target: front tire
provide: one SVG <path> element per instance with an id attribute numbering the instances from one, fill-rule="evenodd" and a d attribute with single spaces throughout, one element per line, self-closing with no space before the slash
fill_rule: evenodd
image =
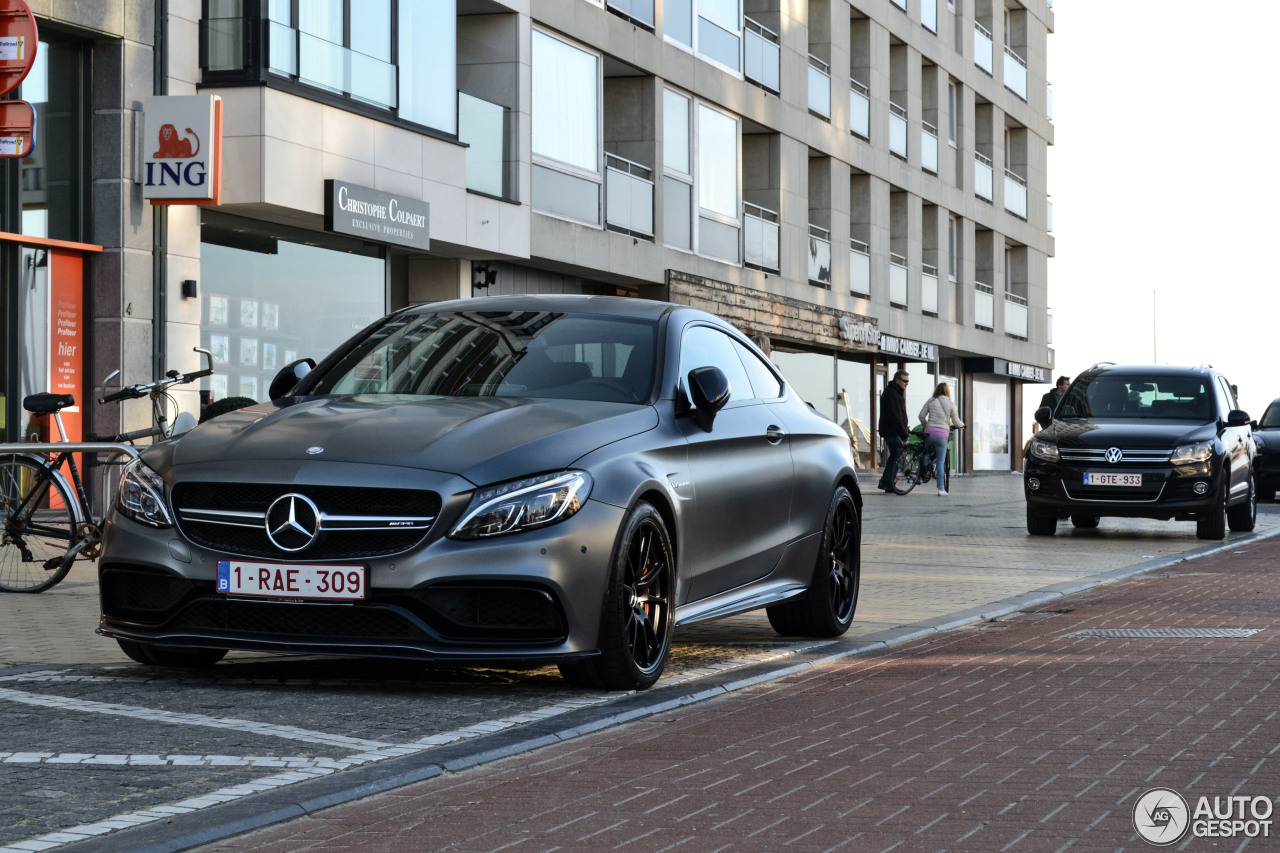
<path id="1" fill-rule="evenodd" d="M 1051 536 L 1055 534 L 1057 525 L 1057 517 L 1053 515 L 1045 515 L 1036 513 L 1028 506 L 1026 518 L 1027 531 L 1030 535 L 1045 536 Z"/>
<path id="2" fill-rule="evenodd" d="M 200 668 L 212 666 L 222 659 L 228 652 L 224 649 L 186 648 L 156 645 L 117 638 L 117 642 L 123 652 L 134 661 L 148 665 L 184 668 Z"/>
<path id="3" fill-rule="evenodd" d="M 921 459 L 922 451 L 920 445 L 910 445 L 904 449 L 900 459 L 893 486 L 895 493 L 899 495 L 906 495 L 914 488 L 921 478 Z"/>
<path id="4" fill-rule="evenodd" d="M 1098 516 L 1094 515 L 1075 514 L 1070 517 L 1074 527 L 1081 529 L 1095 529 L 1099 526 L 1100 520 Z"/>
<path id="5" fill-rule="evenodd" d="M 1225 538 L 1227 526 L 1227 513 L 1226 502 L 1230 477 L 1230 471 L 1224 468 L 1222 472 L 1222 485 L 1213 508 L 1197 521 L 1197 538 L 1204 540 L 1221 540 Z"/>
<path id="6" fill-rule="evenodd" d="M 641 502 L 632 511 L 627 519 L 611 564 L 610 580 L 600 627 L 599 656 L 585 660 L 565 662 L 558 665 L 562 676 L 575 685 L 613 690 L 643 690 L 653 685 L 660 677 L 667 661 L 674 628 L 674 603 L 676 568 L 673 549 L 662 517 L 654 507 Z"/>
<path id="7" fill-rule="evenodd" d="M 1248 499 L 1243 503 L 1227 509 L 1227 521 L 1231 530 L 1237 532 L 1251 532 L 1255 529 L 1257 514 L 1257 496 L 1254 476 L 1250 474 L 1248 485 Z"/>
<path id="8" fill-rule="evenodd" d="M 841 636 L 848 630 L 856 610 L 860 587 L 860 522 L 855 504 L 847 488 L 840 486 L 835 490 L 826 516 L 817 563 L 807 592 L 802 598 L 767 608 L 766 612 L 771 625 L 779 634 L 829 638 Z"/>

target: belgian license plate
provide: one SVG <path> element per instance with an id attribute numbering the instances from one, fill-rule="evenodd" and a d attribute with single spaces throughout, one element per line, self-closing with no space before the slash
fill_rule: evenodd
<path id="1" fill-rule="evenodd" d="M 1142 474 L 1122 474 L 1089 472 L 1084 474 L 1084 486 L 1107 486 L 1138 487 L 1142 486 Z"/>
<path id="2" fill-rule="evenodd" d="M 225 595 L 320 600 L 364 600 L 366 592 L 366 570 L 362 566 L 276 564 L 226 560 L 218 562 L 216 591 Z"/>

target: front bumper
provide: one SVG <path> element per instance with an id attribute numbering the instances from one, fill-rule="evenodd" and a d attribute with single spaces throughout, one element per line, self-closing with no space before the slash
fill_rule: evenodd
<path id="1" fill-rule="evenodd" d="M 624 515 L 620 508 L 589 500 L 575 516 L 552 527 L 484 540 L 464 541 L 428 537 L 417 550 L 360 562 L 367 567 L 368 593 L 364 601 L 349 603 L 230 597 L 214 592 L 217 562 L 232 556 L 197 547 L 172 529 L 157 530 L 117 516 L 108 523 L 99 571 L 102 618 L 98 633 L 115 638 L 171 646 L 469 662 L 560 660 L 596 653 L 601 609 L 613 546 Z"/>
<path id="2" fill-rule="evenodd" d="M 1192 519 L 1213 510 L 1221 498 L 1219 477 L 1210 463 L 1170 468 L 1110 468 L 1107 473 L 1143 475 L 1142 487 L 1121 486 L 1107 487 L 1085 485 L 1085 474 L 1099 469 L 1060 463 L 1056 464 L 1029 461 L 1023 474 L 1024 493 L 1029 511 L 1064 518 L 1074 514 L 1161 519 Z M 1203 493 L 1196 492 L 1197 484 L 1202 484 Z"/>

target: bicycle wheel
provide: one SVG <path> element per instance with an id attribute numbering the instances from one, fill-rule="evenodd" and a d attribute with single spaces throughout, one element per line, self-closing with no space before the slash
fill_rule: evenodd
<path id="1" fill-rule="evenodd" d="M 907 495 L 920 480 L 921 448 L 917 445 L 908 445 L 904 450 L 899 460 L 898 468 L 894 482 L 894 491 L 900 495 Z"/>
<path id="2" fill-rule="evenodd" d="M 75 526 L 74 503 L 59 482 L 52 477 L 48 467 L 31 458 L 10 456 L 0 458 L 0 503 L 3 507 L 3 529 L 0 533 L 0 592 L 39 593 L 59 583 L 70 571 L 70 562 L 60 559 L 72 545 Z"/>

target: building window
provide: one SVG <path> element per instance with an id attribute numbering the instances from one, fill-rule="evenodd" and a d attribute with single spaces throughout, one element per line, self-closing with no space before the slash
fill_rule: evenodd
<path id="1" fill-rule="evenodd" d="M 953 146 L 958 146 L 961 102 L 959 84 L 954 80 L 948 80 L 948 113 L 947 126 L 949 143 Z"/>
<path id="2" fill-rule="evenodd" d="M 534 31 L 532 42 L 532 87 L 531 118 L 533 165 L 533 206 L 539 210 L 594 224 L 600 224 L 600 138 L 599 125 L 600 77 L 598 56 L 540 31 Z"/>
<path id="3" fill-rule="evenodd" d="M 740 0 L 668 0 L 664 7 L 664 34 L 671 40 L 691 48 L 701 57 L 737 73 L 741 73 L 742 34 L 743 20 Z"/>
<path id="4" fill-rule="evenodd" d="M 666 244 L 735 263 L 740 263 L 740 166 L 739 129 L 737 119 L 672 90 L 664 90 L 663 151 L 664 181 L 664 240 Z M 693 204 L 695 197 L 697 202 L 695 218 Z"/>
<path id="5" fill-rule="evenodd" d="M 960 233 L 959 222 L 955 216 L 951 214 L 948 218 L 948 275 L 950 281 L 955 282 L 959 280 L 960 260 Z"/>
<path id="6" fill-rule="evenodd" d="M 692 186 L 693 182 L 691 158 L 691 99 L 665 88 L 663 106 L 663 155 L 664 177 L 663 187 L 664 203 L 664 241 L 667 245 L 692 250 Z"/>

